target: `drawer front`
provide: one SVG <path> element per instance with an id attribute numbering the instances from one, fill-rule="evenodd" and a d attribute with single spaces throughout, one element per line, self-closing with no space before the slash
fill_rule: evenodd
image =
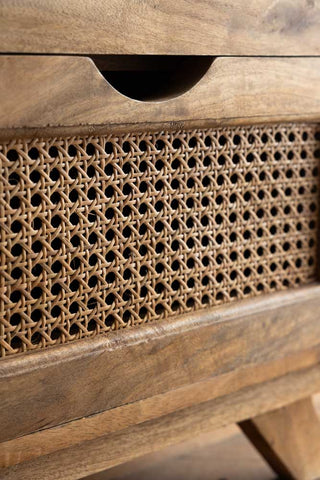
<path id="1" fill-rule="evenodd" d="M 160 96 L 156 94 L 147 101 L 141 101 L 124 95 L 107 81 L 90 58 L 65 56 L 15 56 L 5 55 L 0 57 L 0 98 L 1 102 L 0 121 L 0 137 L 13 138 L 21 136 L 50 137 L 89 134 L 127 133 L 131 132 L 173 130 L 218 126 L 250 125 L 296 121 L 318 122 L 320 109 L 320 58 L 279 58 L 221 57 L 197 63 L 200 74 L 188 91 L 184 88 L 194 67 L 189 61 L 186 68 L 175 72 L 181 82 L 167 99 L 165 89 Z M 132 81 L 125 61 L 121 67 L 125 73 L 127 83 Z"/>

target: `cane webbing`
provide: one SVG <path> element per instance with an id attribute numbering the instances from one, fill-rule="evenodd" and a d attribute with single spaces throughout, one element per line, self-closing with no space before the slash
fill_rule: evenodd
<path id="1" fill-rule="evenodd" d="M 1 182 L 0 186 L 1 258 L 0 287 L 0 334 L 1 356 L 59 344 L 129 326 L 174 316 L 203 308 L 310 283 L 317 280 L 319 134 L 315 124 L 286 124 L 187 131 L 23 140 L 16 139 L 0 144 Z"/>

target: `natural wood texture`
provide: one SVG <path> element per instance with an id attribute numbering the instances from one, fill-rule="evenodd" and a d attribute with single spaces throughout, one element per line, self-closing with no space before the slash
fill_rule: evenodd
<path id="1" fill-rule="evenodd" d="M 235 370 L 229 373 L 178 388 L 165 393 L 151 397 L 100 413 L 64 424 L 58 427 L 46 429 L 5 442 L 0 444 L 0 466 L 5 467 L 28 461 L 34 458 L 48 454 L 122 430 L 141 423 L 191 407 L 196 404 L 210 401 L 220 397 L 234 394 L 240 390 L 282 377 L 295 371 L 308 369 L 317 363 L 320 358 L 320 348 L 308 353 L 305 352 L 261 366 L 243 368 L 239 371 Z"/>
<path id="2" fill-rule="evenodd" d="M 291 480 L 317 480 L 320 476 L 320 424 L 319 419 L 315 411 L 311 398 L 307 398 L 273 411 L 244 422 L 240 423 L 241 428 L 274 470 L 281 478 Z"/>
<path id="3" fill-rule="evenodd" d="M 196 437 L 188 441 L 136 459 L 108 470 L 86 477 L 86 480 L 147 480 L 151 478 L 155 480 L 174 480 L 178 479 L 191 480 L 199 479 L 199 474 L 202 480 L 216 480 L 224 478 L 230 480 L 275 480 L 275 474 L 243 433 L 234 424 Z M 320 398 L 318 394 L 312 398 L 316 411 L 320 415 Z"/>
<path id="4" fill-rule="evenodd" d="M 0 361 L 0 478 L 6 480 L 77 479 L 232 422 L 240 422 L 295 401 L 320 390 L 320 325 L 318 320 L 320 285 L 217 308 L 144 327 L 56 348 L 50 351 Z M 185 94 L 164 101 L 141 102 L 124 97 L 105 80 L 91 60 L 85 57 L 0 55 L 0 137 L 61 135 L 88 133 L 175 129 L 193 127 L 304 120 L 317 122 L 320 118 L 320 58 L 237 58 L 233 55 L 319 55 L 320 0 L 277 0 L 270 5 L 266 0 L 225 2 L 221 0 L 197 2 L 164 0 L 160 2 L 112 0 L 83 1 L 71 0 L 66 9 L 63 1 L 17 0 L 13 4 L 0 0 L 0 43 L 2 52 L 77 54 L 149 54 L 232 55 L 228 58 L 217 58 L 202 79 Z M 266 438 L 273 435 L 261 416 L 253 421 L 261 427 Z M 301 458 L 316 462 L 298 440 L 293 446 L 301 450 Z M 304 475 L 302 480 L 314 480 L 314 475 Z"/>
<path id="5" fill-rule="evenodd" d="M 57 480 L 62 477 L 66 480 L 78 479 L 82 477 L 125 462 L 137 457 L 183 441 L 187 439 L 230 423 L 244 420 L 259 413 L 263 413 L 273 408 L 279 408 L 290 402 L 292 398 L 300 399 L 307 395 L 311 395 L 320 389 L 320 370 L 318 365 L 312 368 L 305 369 L 253 387 L 242 389 L 233 394 L 186 408 L 171 414 L 167 415 L 99 437 L 94 440 L 85 442 L 11 467 L 5 468 L 1 471 L 1 480 L 33 480 L 38 477 L 47 480 Z"/>
<path id="6" fill-rule="evenodd" d="M 276 0 L 272 2 L 265 0 L 257 0 L 251 3 L 244 0 L 204 0 L 193 2 L 186 0 L 135 1 L 131 0 L 68 0 L 18 0 L 11 2 L 1 0 L 0 5 L 1 26 L 0 43 L 2 52 L 62 53 L 145 54 L 245 55 L 319 55 L 320 4 L 318 0 Z"/>
<path id="7" fill-rule="evenodd" d="M 314 286 L 284 293 L 272 295 L 213 309 L 200 313 L 179 318 L 175 321 L 165 321 L 123 332 L 115 332 L 107 338 L 102 337 L 60 347 L 47 351 L 0 361 L 0 422 L 1 426 L 0 437 L 2 441 L 143 399 L 207 379 L 214 378 L 232 371 L 237 376 L 242 368 L 260 366 L 306 352 L 314 350 L 310 363 L 317 364 L 320 329 L 317 313 L 320 305 L 319 286 Z M 255 381 L 251 371 L 246 379 L 246 386 Z M 197 401 L 205 401 L 206 392 L 202 400 L 200 391 Z M 299 360 L 295 368 L 302 368 Z M 8 415 L 8 411 L 14 411 L 15 415 Z M 218 393 L 223 396 L 223 386 Z"/>
<path id="8" fill-rule="evenodd" d="M 87 132 L 116 131 L 151 129 L 180 129 L 192 126 L 248 124 L 252 122 L 303 120 L 320 120 L 320 58 L 217 58 L 199 83 L 184 95 L 166 101 L 150 102 L 141 102 L 124 97 L 109 85 L 89 58 L 73 57 L 17 56 L 0 56 L 0 100 L 1 104 L 0 121 L 0 136 L 39 135 L 39 128 L 45 127 L 40 134 L 63 134 Z"/>
<path id="9" fill-rule="evenodd" d="M 201 435 L 175 446 L 171 446 L 158 452 L 152 453 L 111 469 L 86 477 L 85 480 L 175 480 L 179 479 L 188 480 L 193 480 L 201 478 L 201 480 L 275 480 L 274 473 L 235 424 Z"/>

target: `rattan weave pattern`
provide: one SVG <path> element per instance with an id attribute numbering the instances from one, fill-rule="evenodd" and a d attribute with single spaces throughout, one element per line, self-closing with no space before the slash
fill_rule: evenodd
<path id="1" fill-rule="evenodd" d="M 0 278 L 0 356 L 47 347 L 131 325 L 168 317 L 248 297 L 309 283 L 317 280 L 318 195 L 319 132 L 314 124 L 285 124 L 187 131 L 26 140 L 14 140 L 0 144 L 1 181 L 0 186 L 1 267 Z"/>

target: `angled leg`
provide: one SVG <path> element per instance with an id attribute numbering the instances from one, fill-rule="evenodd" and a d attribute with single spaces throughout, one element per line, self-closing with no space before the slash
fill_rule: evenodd
<path id="1" fill-rule="evenodd" d="M 319 419 L 315 411 L 311 398 L 308 398 L 282 408 L 256 417 L 250 420 L 242 422 L 238 425 L 257 449 L 281 479 L 290 480 L 320 480 L 320 424 Z"/>

